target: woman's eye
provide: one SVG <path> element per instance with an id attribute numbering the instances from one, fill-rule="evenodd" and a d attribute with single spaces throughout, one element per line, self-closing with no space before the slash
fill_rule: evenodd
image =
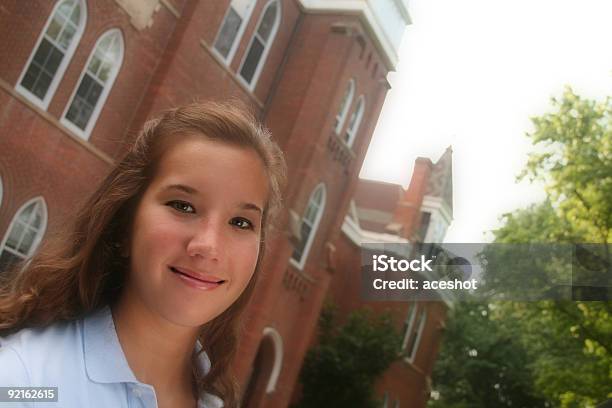
<path id="1" fill-rule="evenodd" d="M 171 201 L 166 204 L 173 208 L 181 212 L 188 213 L 195 213 L 195 210 L 192 205 L 186 202 L 182 201 Z"/>
<path id="2" fill-rule="evenodd" d="M 242 229 L 248 230 L 249 229 L 254 229 L 252 222 L 247 219 L 239 217 L 232 219 L 231 224 L 236 226 Z"/>

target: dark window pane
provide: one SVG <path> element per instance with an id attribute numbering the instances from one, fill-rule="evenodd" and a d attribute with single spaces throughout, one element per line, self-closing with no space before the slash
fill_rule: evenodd
<path id="1" fill-rule="evenodd" d="M 61 51 L 54 47 L 49 56 L 47 63 L 44 67 L 47 72 L 52 76 L 54 76 L 62 60 L 64 55 Z"/>
<path id="2" fill-rule="evenodd" d="M 32 92 L 41 99 L 43 99 L 50 85 L 52 78 L 51 76 L 44 72 L 41 72 L 36 83 Z"/>
<path id="3" fill-rule="evenodd" d="M 91 87 L 89 92 L 87 96 L 85 98 L 87 102 L 88 103 L 92 106 L 95 106 L 101 94 L 103 88 L 99 83 L 95 82 Z"/>
<path id="4" fill-rule="evenodd" d="M 100 85 L 87 74 L 86 73 L 83 77 L 76 94 L 66 115 L 66 119 L 70 121 L 84 131 L 86 127 L 102 89 Z"/>
<path id="5" fill-rule="evenodd" d="M 0 255 L 0 274 L 6 271 L 14 265 L 18 263 L 23 260 L 19 257 L 14 255 L 8 251 L 4 250 Z"/>
<path id="6" fill-rule="evenodd" d="M 31 91 L 33 88 L 35 82 L 40 71 L 40 69 L 35 64 L 31 64 L 26 73 L 26 74 L 22 80 L 21 85 L 25 88 Z"/>
<path id="7" fill-rule="evenodd" d="M 233 8 L 230 7 L 227 17 L 220 31 L 216 42 L 215 43 L 215 48 L 223 57 L 227 57 L 235 40 L 241 24 L 243 19 L 239 16 Z"/>
<path id="8" fill-rule="evenodd" d="M 302 221 L 301 230 L 301 234 L 300 241 L 296 247 L 292 255 L 292 258 L 297 261 L 301 261 L 302 256 L 311 231 L 311 227 L 306 223 Z"/>
<path id="9" fill-rule="evenodd" d="M 47 39 L 43 38 L 37 50 L 33 59 L 39 66 L 44 66 L 49 54 L 54 47 Z"/>
<path id="10" fill-rule="evenodd" d="M 72 122 L 75 125 L 82 130 L 85 130 L 87 124 L 87 120 L 91 115 L 91 111 L 90 106 L 81 98 L 76 95 L 73 101 L 66 116 L 66 118 Z"/>
<path id="11" fill-rule="evenodd" d="M 243 66 L 239 74 L 245 79 L 247 83 L 251 83 L 253 77 L 261 58 L 264 48 L 260 41 L 256 38 L 254 38 L 246 58 Z"/>
<path id="12" fill-rule="evenodd" d="M 43 38 L 23 79 L 21 85 L 27 89 L 42 100 L 45 96 L 63 58 L 64 54 L 47 39 Z"/>

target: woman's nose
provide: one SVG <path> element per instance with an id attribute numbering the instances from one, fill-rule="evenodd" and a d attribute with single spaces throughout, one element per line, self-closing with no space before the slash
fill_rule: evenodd
<path id="1" fill-rule="evenodd" d="M 198 256 L 210 259 L 218 260 L 223 239 L 223 229 L 221 223 L 210 220 L 208 220 L 199 224 L 190 238 L 187 248 L 188 255 L 193 257 Z"/>

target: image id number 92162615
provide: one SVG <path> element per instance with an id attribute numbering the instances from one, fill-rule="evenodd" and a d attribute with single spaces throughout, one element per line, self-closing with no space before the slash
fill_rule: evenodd
<path id="1" fill-rule="evenodd" d="M 58 402 L 58 387 L 0 387 L 0 402 Z"/>

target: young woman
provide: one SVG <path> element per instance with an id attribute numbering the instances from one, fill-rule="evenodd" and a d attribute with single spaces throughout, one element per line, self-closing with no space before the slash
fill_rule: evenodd
<path id="1" fill-rule="evenodd" d="M 240 315 L 252 294 L 262 259 L 269 221 L 279 208 L 286 170 L 281 150 L 251 115 L 231 104 L 205 103 L 180 107 L 146 123 L 143 132 L 78 214 L 73 230 L 49 239 L 27 264 L 0 277 L 0 387 L 57 386 L 58 401 L 48 406 L 69 407 L 237 407 L 237 390 L 228 370 L 237 348 Z"/>

